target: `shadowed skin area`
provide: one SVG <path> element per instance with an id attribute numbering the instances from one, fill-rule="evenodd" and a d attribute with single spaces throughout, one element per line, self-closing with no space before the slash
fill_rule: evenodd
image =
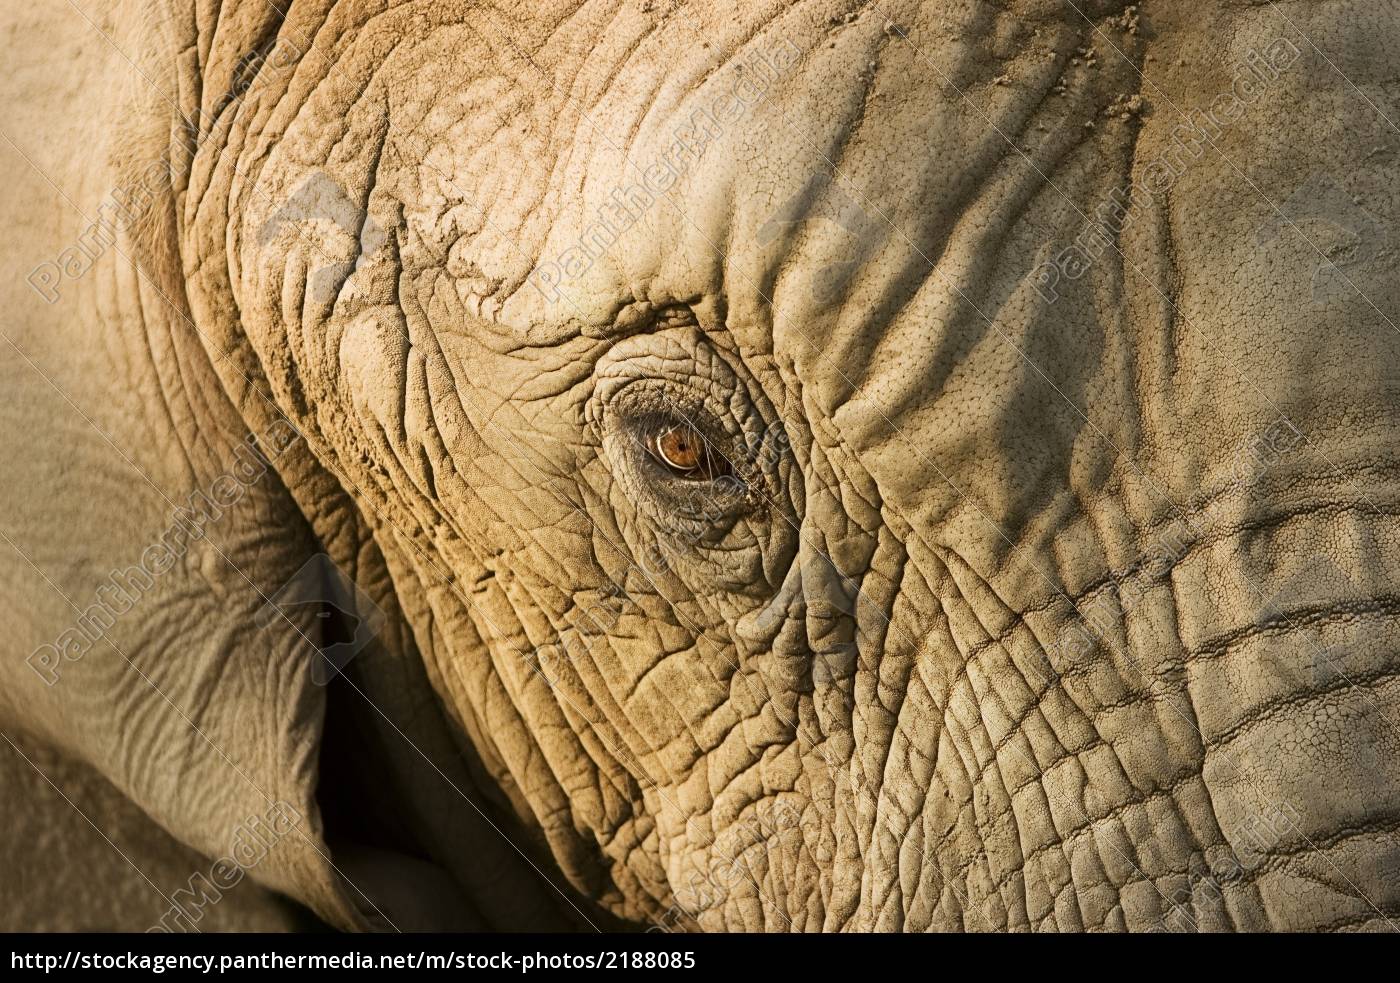
<path id="1" fill-rule="evenodd" d="M 114 747 L 99 721 L 65 729 L 50 722 L 133 681 L 86 656 L 45 689 L 22 659 L 74 617 L 55 600 L 25 630 L 5 719 L 87 761 L 181 840 L 208 853 L 252 790 L 162 784 L 143 755 L 178 756 L 187 777 L 224 767 L 203 744 L 249 746 L 250 786 L 295 803 L 308 822 L 253 873 L 338 927 L 647 925 L 703 930 L 1392 929 L 1400 898 L 1400 695 L 1396 681 L 1400 306 L 1393 270 L 1400 109 L 1387 68 L 1400 23 L 1391 5 L 1076 3 L 593 4 L 525 11 L 468 4 L 243 3 L 171 14 L 130 39 L 154 96 L 137 101 L 148 145 L 199 119 L 198 149 L 175 176 L 168 213 L 124 234 L 149 277 L 89 274 L 86 314 L 61 330 L 111 333 L 111 351 L 61 370 L 149 396 L 102 432 L 162 435 L 139 461 L 192 461 L 169 495 L 182 500 L 245 433 L 298 432 L 218 544 L 112 631 L 127 655 L 203 710 L 211 742 L 151 697 Z M 354 582 L 331 608 L 372 607 L 379 637 L 309 685 L 303 642 L 360 637 L 311 603 L 237 633 L 317 550 Z M 28 505 L 6 531 L 49 527 L 48 557 L 71 535 L 21 482 L 48 466 L 31 450 L 4 494 Z M 82 598 L 133 550 L 97 546 L 58 580 Z M 31 595 L 17 556 L 0 581 L 12 597 Z M 125 140 L 110 155 L 118 178 L 143 156 Z M 214 625 L 219 644 L 185 641 L 196 624 Z M 35 360 L 58 343 L 33 328 Z M 246 85 L 248 53 L 267 59 Z"/>

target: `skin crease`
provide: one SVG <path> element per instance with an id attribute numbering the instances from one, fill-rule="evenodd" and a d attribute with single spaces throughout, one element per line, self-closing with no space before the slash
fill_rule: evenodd
<path id="1" fill-rule="evenodd" d="M 189 848 L 216 858 L 241 820 L 284 800 L 303 818 L 250 873 L 334 926 L 787 930 L 1390 929 L 1400 901 L 1400 692 L 1395 688 L 1397 300 L 1390 260 L 1400 113 L 1386 70 L 1400 20 L 1390 5 L 1066 4 L 290 4 L 248 2 L 126 16 L 123 7 L 6 15 L 25 58 L 6 78 L 8 268 L 29 270 L 75 241 L 100 202 L 198 121 L 197 149 L 179 157 L 167 193 L 52 305 L 21 280 L 7 286 L 3 592 L 19 615 L 0 687 L 0 724 L 92 768 Z M 298 434 L 222 520 L 50 686 L 24 660 L 74 622 L 111 570 L 131 564 L 191 490 L 210 487 L 250 431 L 265 449 L 288 422 Z M 309 608 L 252 630 L 266 601 L 320 550 L 386 615 L 378 637 L 329 688 L 308 679 L 306 650 L 324 628 Z M 661 160 L 684 172 L 585 270 L 541 291 L 538 277 Z M 690 419 L 734 470 L 729 483 L 676 479 L 641 444 L 675 417 Z M 1195 153 L 1173 135 L 1282 38 L 1296 53 Z M 1083 233 L 1101 203 L 1132 187 L 1134 208 L 1083 273 L 1037 289 L 1037 270 Z M 702 152 L 673 150 L 678 131 L 767 63 L 764 89 Z M 1180 170 L 1159 193 L 1142 193 L 1154 163 L 1174 159 Z M 84 73 L 70 92 L 44 80 L 58 57 Z M 286 53 L 246 82 L 249 52 Z"/>

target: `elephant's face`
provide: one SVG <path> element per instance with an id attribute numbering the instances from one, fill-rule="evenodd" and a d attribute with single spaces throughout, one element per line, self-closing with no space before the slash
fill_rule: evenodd
<path id="1" fill-rule="evenodd" d="M 1289 23 L 1261 11 L 1142 28 L 1129 16 L 902 3 L 848 17 L 821 4 L 674 10 L 662 3 L 613 13 L 583 7 L 558 26 L 436 5 L 287 22 L 284 38 L 315 37 L 288 72 L 251 91 L 207 172 L 195 171 L 188 265 L 227 267 L 196 290 L 203 312 L 235 308 L 275 396 L 374 532 L 436 689 L 519 815 L 579 889 L 629 919 L 738 929 L 1336 925 L 1373 922 L 1400 904 L 1391 833 L 1400 805 L 1394 615 L 1396 363 L 1395 284 L 1384 272 L 1396 164 L 1379 116 L 1330 117 L 1318 106 L 1345 83 L 1316 81 L 1319 61 L 1275 44 Z M 1227 91 L 1251 56 L 1269 61 L 1241 108 L 1190 154 L 1172 131 Z M 1320 172 L 1367 217 L 1371 251 L 1352 249 L 1344 214 L 1287 212 L 1290 193 Z M 1085 241 L 1103 204 L 1129 188 L 1132 208 Z M 1142 177 L 1174 153 L 1169 185 Z M 1053 259 L 1080 237 L 1081 266 Z"/>

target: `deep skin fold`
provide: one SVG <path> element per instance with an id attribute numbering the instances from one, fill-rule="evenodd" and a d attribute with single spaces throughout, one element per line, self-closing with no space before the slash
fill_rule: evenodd
<path id="1" fill-rule="evenodd" d="M 376 701 L 415 685 L 443 717 L 473 791 L 538 867 L 560 872 L 566 902 L 520 860 L 501 860 L 520 919 L 591 902 L 623 920 L 751 929 L 1150 928 L 1185 913 L 1196 928 L 1387 927 L 1395 904 L 1393 610 L 1393 289 L 1382 259 L 1349 270 L 1359 289 L 1315 303 L 1318 227 L 1261 246 L 1251 234 L 1308 175 L 1323 169 L 1388 218 L 1390 159 L 1350 168 L 1387 128 L 1353 101 L 1327 138 L 1288 139 L 1290 119 L 1324 131 L 1346 84 L 1308 56 L 1122 231 L 1112 249 L 1049 305 L 1028 280 L 1050 244 L 1072 242 L 1097 203 L 1167 149 L 1178 111 L 1210 103 L 1244 53 L 1296 27 L 1320 44 L 1356 38 L 1326 12 L 1143 8 L 1141 32 L 1104 9 L 880 6 L 848 22 L 819 4 L 755 11 L 685 8 L 662 19 L 586 5 L 563 22 L 465 9 L 374 11 L 297 5 L 278 33 L 316 39 L 291 72 L 270 76 L 221 116 L 194 161 L 175 222 L 190 308 L 223 386 L 252 430 L 286 414 L 307 437 L 279 473 L 318 542 L 391 606 L 404 631 L 354 677 Z M 685 536 L 630 489 L 644 480 L 589 427 L 598 380 L 617 369 L 685 388 L 715 419 L 750 435 L 780 423 L 789 445 L 772 461 L 766 507 L 656 565 L 645 560 Z M 621 176 L 665 154 L 674 128 L 749 55 L 791 38 L 804 54 L 758 109 L 694 164 L 676 190 L 553 305 L 525 282 L 530 271 L 579 237 Z M 267 246 L 258 231 L 311 172 L 327 173 L 389 238 L 322 302 L 306 297 L 306 270 L 357 253 L 356 238 L 306 222 Z M 468 871 L 485 848 L 416 788 L 415 841 L 479 911 L 500 894 Z M 1283 417 L 1308 439 L 1249 485 L 1234 480 L 1240 450 Z M 260 31 L 229 19 L 207 41 L 200 106 L 217 106 L 218 73 Z M 1296 819 L 1240 877 L 1202 877 L 1246 853 L 1259 818 L 1287 805 Z M 739 835 L 743 876 L 692 888 L 752 818 L 772 815 L 759 844 Z M 1202 529 L 1163 569 L 1147 563 L 1183 515 Z M 1346 681 L 1293 670 L 1315 647 L 1338 648 Z M 532 670 L 528 652 L 572 642 L 553 687 Z M 1391 93 L 1359 53 L 1347 74 L 1390 113 Z M 814 284 L 854 254 L 857 268 L 830 300 Z M 281 885 L 339 924 L 357 919 L 305 888 Z M 1066 630 L 1090 623 L 1096 645 L 1065 654 Z M 383 752 L 391 771 L 423 767 L 401 746 Z M 1345 572 L 1343 581 L 1306 575 L 1319 555 Z M 1137 93 L 1153 105 L 1143 116 L 1109 112 Z M 758 231 L 780 210 L 784 227 L 767 241 Z"/>

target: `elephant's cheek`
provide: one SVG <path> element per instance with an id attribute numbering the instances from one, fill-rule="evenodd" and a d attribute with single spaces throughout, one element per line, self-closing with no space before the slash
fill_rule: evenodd
<path id="1" fill-rule="evenodd" d="M 961 913 L 989 925 L 1188 930 L 1386 926 L 1400 901 L 1400 851 L 1392 833 L 1400 819 L 1400 601 L 1400 574 L 1388 560 L 1400 547 L 1400 522 L 1364 506 L 1302 504 L 1272 501 L 1272 515 L 1207 523 L 1161 573 L 1126 577 L 1075 598 L 1078 617 L 1041 637 L 1078 644 L 1051 646 L 1034 698 L 1019 701 L 1015 673 L 992 647 L 967 663 L 967 686 L 953 690 L 934 788 L 947 787 L 955 823 L 937 852 L 937 866 L 957 889 Z M 1014 633 L 1002 647 L 1019 672 L 1026 668 Z"/>
<path id="2" fill-rule="evenodd" d="M 1395 926 L 1385 918 L 1400 906 L 1400 848 L 1394 834 L 1400 815 L 1400 575 L 1393 562 L 1400 545 L 1400 523 L 1365 506 L 1294 517 L 1210 548 L 1184 565 L 1179 576 L 1196 580 L 1199 590 L 1182 590 L 1181 635 L 1187 654 L 1184 688 L 1194 706 L 1204 754 L 1204 782 L 1213 814 L 1271 921 L 1277 927 Z"/>
<path id="3" fill-rule="evenodd" d="M 1400 522 L 1364 508 L 1260 496 L 1250 522 L 1219 515 L 1165 564 L 1094 588 L 1067 602 L 998 624 L 972 590 L 946 597 L 947 637 L 935 632 L 898 686 L 868 688 L 858 666 L 850 753 L 809 756 L 802 789 L 810 804 L 800 828 L 801 853 L 819 866 L 824 927 L 887 929 L 1119 928 L 1168 929 L 1384 927 L 1400 902 L 1400 851 L 1393 832 L 1400 819 L 1400 599 L 1400 571 L 1385 559 L 1400 551 Z M 805 894 L 787 895 L 784 916 L 801 920 Z M 891 679 L 898 660 L 888 651 L 879 674 Z M 796 851 L 769 852 L 787 864 Z"/>

